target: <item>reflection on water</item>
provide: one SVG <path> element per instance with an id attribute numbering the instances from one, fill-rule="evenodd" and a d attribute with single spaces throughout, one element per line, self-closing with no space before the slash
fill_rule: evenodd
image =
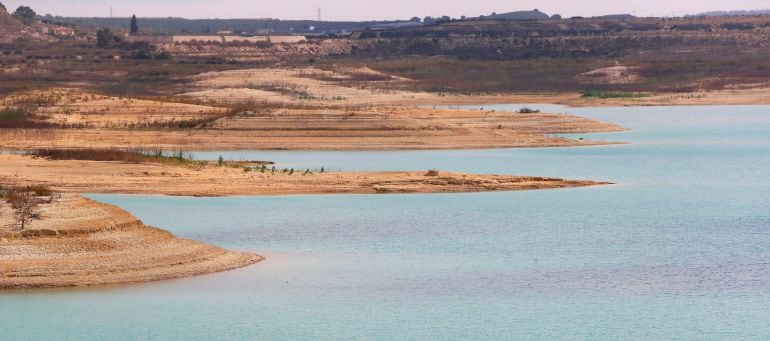
<path id="1" fill-rule="evenodd" d="M 214 198 L 177 198 L 101 195 L 91 197 L 129 209 L 149 224 L 161 226 L 181 236 L 267 255 L 267 262 L 246 269 L 196 278 L 128 287 L 0 294 L 0 328 L 8 338 L 100 339 L 105 338 L 215 339 L 466 338 L 504 339 L 517 338 L 573 339 L 664 338 L 703 339 L 763 338 L 770 334 L 770 317 L 765 313 L 770 297 L 770 181 L 770 107 L 576 108 L 526 106 L 547 111 L 557 110 L 621 124 L 633 131 L 589 136 L 632 144 L 564 149 L 553 148 L 468 151 L 332 152 L 267 152 L 195 153 L 201 156 L 272 160 L 299 168 L 325 167 L 352 170 L 440 169 L 482 173 L 524 174 L 613 181 L 615 186 L 529 192 L 423 195 L 356 195 Z"/>

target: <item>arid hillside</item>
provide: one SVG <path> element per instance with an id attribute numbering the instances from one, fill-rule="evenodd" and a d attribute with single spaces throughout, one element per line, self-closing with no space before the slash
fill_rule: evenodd
<path id="1" fill-rule="evenodd" d="M 423 90 L 460 92 L 578 91 L 595 88 L 630 91 L 679 92 L 725 89 L 738 84 L 765 87 L 770 76 L 767 57 L 770 53 L 770 16 L 746 17 L 591 19 L 542 20 L 534 21 L 470 20 L 413 28 L 358 32 L 350 57 L 370 61 L 367 66 L 383 72 L 417 80 Z"/>
<path id="2" fill-rule="evenodd" d="M 8 44 L 23 41 L 47 41 L 49 39 L 31 28 L 26 26 L 12 16 L 1 8 L 0 9 L 0 44 Z"/>

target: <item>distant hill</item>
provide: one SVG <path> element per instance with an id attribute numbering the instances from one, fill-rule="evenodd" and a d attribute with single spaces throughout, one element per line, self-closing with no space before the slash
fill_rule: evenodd
<path id="1" fill-rule="evenodd" d="M 498 14 L 496 13 L 492 15 L 485 17 L 492 19 L 517 20 L 544 20 L 552 18 L 549 15 L 539 11 L 538 9 L 535 9 L 531 11 L 517 11 L 505 13 Z"/>
<path id="2" fill-rule="evenodd" d="M 44 36 L 33 29 L 24 25 L 0 6 L 0 44 L 7 44 L 17 42 L 21 40 L 28 40 L 32 41 L 39 40 L 47 40 Z"/>
<path id="3" fill-rule="evenodd" d="M 147 31 L 151 33 L 215 33 L 223 30 L 254 34 L 301 34 L 305 35 L 329 33 L 343 34 L 372 27 L 392 25 L 396 26 L 411 23 L 407 21 L 369 21 L 359 22 L 299 20 L 259 19 L 189 19 L 169 17 L 170 18 L 138 18 L 138 23 L 140 30 Z M 127 30 L 129 28 L 130 18 L 98 18 L 76 17 L 61 17 L 57 16 L 46 19 L 56 22 L 83 27 L 102 27 Z"/>
<path id="4" fill-rule="evenodd" d="M 764 9 L 760 10 L 752 10 L 748 11 L 744 10 L 724 11 L 716 11 L 706 12 L 695 15 L 696 16 L 705 16 L 709 17 L 726 16 L 745 16 L 766 15 L 770 15 L 770 9 Z"/>
<path id="5" fill-rule="evenodd" d="M 593 17 L 596 19 L 611 19 L 624 20 L 636 18 L 636 17 L 630 14 L 615 14 L 611 15 L 605 15 Z"/>

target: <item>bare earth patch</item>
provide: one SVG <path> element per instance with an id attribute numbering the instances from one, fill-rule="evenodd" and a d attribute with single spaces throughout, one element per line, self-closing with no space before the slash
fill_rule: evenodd
<path id="1" fill-rule="evenodd" d="M 175 122 L 193 121 L 216 117 L 226 112 L 226 108 L 169 101 L 140 99 L 124 97 L 115 97 L 64 89 L 48 89 L 17 94 L 3 98 L 0 102 L 0 106 L 23 106 L 27 104 L 35 104 L 41 106 L 34 112 L 41 120 L 61 126 L 99 128 L 114 128 L 147 127 L 171 125 Z"/>
<path id="2" fill-rule="evenodd" d="M 633 68 L 621 65 L 597 69 L 581 74 L 579 78 L 586 84 L 628 84 L 638 82 L 641 78 L 640 76 Z"/>

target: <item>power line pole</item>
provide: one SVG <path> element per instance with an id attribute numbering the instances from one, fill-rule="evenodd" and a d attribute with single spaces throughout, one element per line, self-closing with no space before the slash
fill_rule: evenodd
<path id="1" fill-rule="evenodd" d="M 322 10 L 319 6 L 318 11 L 318 20 L 319 22 L 322 21 Z"/>

